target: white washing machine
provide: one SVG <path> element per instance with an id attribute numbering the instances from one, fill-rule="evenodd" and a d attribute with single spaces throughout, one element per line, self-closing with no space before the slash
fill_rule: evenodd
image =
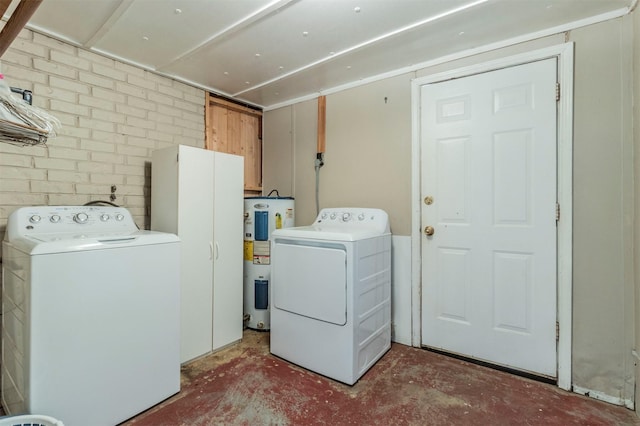
<path id="1" fill-rule="evenodd" d="M 114 426 L 180 391 L 179 298 L 179 240 L 175 235 L 138 230 L 129 212 L 124 208 L 93 206 L 40 206 L 20 208 L 10 215 L 3 244 L 2 335 L 1 387 L 3 408 L 10 414 L 32 413 L 48 415 L 63 421 L 66 426 Z"/>
<path id="2" fill-rule="evenodd" d="M 350 385 L 354 384 L 391 347 L 391 237 L 387 213 L 378 209 L 356 208 L 331 208 L 322 210 L 312 225 L 275 230 L 272 235 L 272 294 L 270 348 L 271 353 L 305 368 Z"/>

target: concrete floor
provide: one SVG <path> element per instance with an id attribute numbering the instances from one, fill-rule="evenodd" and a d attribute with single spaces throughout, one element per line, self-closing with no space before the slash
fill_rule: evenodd
<path id="1" fill-rule="evenodd" d="M 556 387 L 420 349 L 394 344 L 389 352 L 353 386 L 347 386 L 303 369 L 271 355 L 268 348 L 269 334 L 247 330 L 241 343 L 193 362 L 182 368 L 182 392 L 123 424 L 128 426 L 272 425 L 558 425 L 640 425 L 640 421 L 633 411 L 564 391 Z"/>

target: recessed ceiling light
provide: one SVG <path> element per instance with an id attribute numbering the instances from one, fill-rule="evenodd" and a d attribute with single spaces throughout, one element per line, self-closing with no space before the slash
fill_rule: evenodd
<path id="1" fill-rule="evenodd" d="M 141 38 L 145 41 L 149 41 L 149 37 L 148 36 L 144 36 Z"/>
<path id="2" fill-rule="evenodd" d="M 257 58 L 258 58 L 262 55 L 260 53 L 256 53 L 255 56 Z"/>
<path id="3" fill-rule="evenodd" d="M 224 75 L 229 75 L 229 73 L 230 72 L 226 71 L 225 70 Z"/>
<path id="4" fill-rule="evenodd" d="M 305 31 L 301 34 L 305 37 L 307 37 L 309 35 L 308 31 Z"/>
<path id="5" fill-rule="evenodd" d="M 357 13 L 359 13 L 361 10 L 361 8 L 357 6 L 354 8 L 354 12 Z"/>
<path id="6" fill-rule="evenodd" d="M 174 11 L 175 14 L 181 14 L 182 12 L 182 10 L 178 8 L 177 7 Z"/>

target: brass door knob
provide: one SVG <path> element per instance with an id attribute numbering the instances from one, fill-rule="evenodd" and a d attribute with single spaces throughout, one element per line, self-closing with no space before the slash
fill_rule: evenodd
<path id="1" fill-rule="evenodd" d="M 432 226 L 427 226 L 424 228 L 424 232 L 426 236 L 432 236 L 434 234 L 435 230 Z"/>

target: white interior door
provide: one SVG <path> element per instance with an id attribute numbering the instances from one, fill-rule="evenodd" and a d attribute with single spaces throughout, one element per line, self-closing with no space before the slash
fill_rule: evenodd
<path id="1" fill-rule="evenodd" d="M 423 345 L 546 376 L 556 377 L 556 180 L 556 59 L 554 58 L 457 79 L 421 86 L 421 212 L 422 228 L 433 227 L 433 236 L 422 235 L 422 340 Z"/>

